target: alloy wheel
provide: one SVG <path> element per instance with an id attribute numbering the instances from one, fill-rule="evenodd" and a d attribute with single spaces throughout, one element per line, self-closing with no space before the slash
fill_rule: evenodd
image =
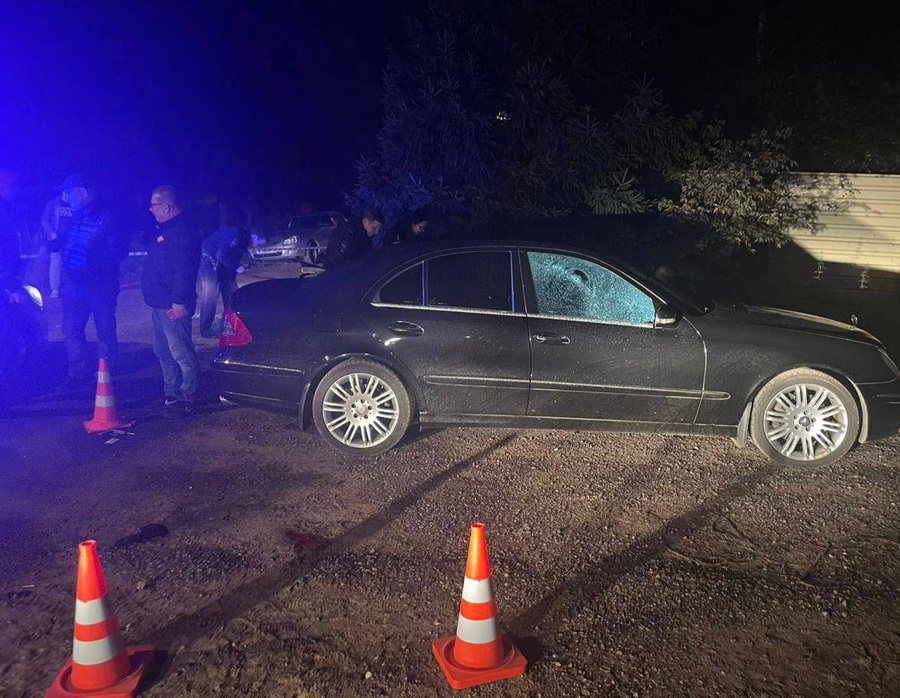
<path id="1" fill-rule="evenodd" d="M 335 380 L 328 388 L 322 407 L 325 426 L 333 437 L 345 445 L 355 448 L 364 449 L 379 445 L 392 435 L 400 418 L 397 396 L 386 382 L 373 375 L 365 373 L 350 373 Z"/>
<path id="2" fill-rule="evenodd" d="M 847 436 L 849 423 L 847 409 L 840 397 L 833 391 L 821 385 L 801 383 L 787 387 L 776 394 L 766 406 L 764 420 L 764 433 L 769 444 L 784 457 L 797 461 L 814 461 L 834 453 L 841 445 Z"/>

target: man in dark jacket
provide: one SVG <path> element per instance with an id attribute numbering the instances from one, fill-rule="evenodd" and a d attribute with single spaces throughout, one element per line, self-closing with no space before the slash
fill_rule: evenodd
<path id="1" fill-rule="evenodd" d="M 340 226 L 334 233 L 328 243 L 325 255 L 324 262 L 326 269 L 332 269 L 337 267 L 347 260 L 357 258 L 362 256 L 371 249 L 374 239 L 380 231 L 384 222 L 384 216 L 380 211 L 373 209 L 367 209 L 358 222 L 350 223 Z"/>
<path id="2" fill-rule="evenodd" d="M 60 187 L 63 199 L 69 205 L 72 214 L 61 255 L 64 275 L 63 312 L 63 332 L 65 337 L 69 368 L 69 385 L 93 375 L 94 367 L 87 361 L 85 329 L 89 318 L 93 316 L 98 342 L 98 356 L 107 358 L 114 369 L 117 352 L 116 309 L 119 286 L 119 267 L 123 250 L 110 212 L 98 202 L 93 184 L 79 174 L 69 176 Z"/>
<path id="3" fill-rule="evenodd" d="M 148 245 L 148 255 L 143 268 L 142 289 L 145 302 L 151 308 L 154 333 L 153 348 L 162 368 L 165 396 L 164 408 L 168 414 L 190 414 L 193 410 L 199 379 L 199 367 L 191 332 L 191 320 L 196 304 L 196 285 L 200 256 L 200 235 L 182 212 L 175 187 L 166 185 L 155 188 L 151 197 L 150 210 L 157 222 L 156 229 Z"/>
<path id="4" fill-rule="evenodd" d="M 237 274 L 243 271 L 242 259 L 250 243 L 250 232 L 241 226 L 223 226 L 203 241 L 199 276 L 201 281 L 200 324 L 201 335 L 208 338 L 216 337 L 218 333 L 213 326 L 219 293 L 221 292 L 224 308 L 230 308 L 232 295 L 237 289 Z"/>
<path id="5" fill-rule="evenodd" d="M 429 214 L 423 209 L 419 209 L 403 216 L 398 222 L 388 233 L 384 238 L 384 246 L 402 243 L 409 243 L 421 241 L 427 237 L 426 234 L 429 224 Z"/>

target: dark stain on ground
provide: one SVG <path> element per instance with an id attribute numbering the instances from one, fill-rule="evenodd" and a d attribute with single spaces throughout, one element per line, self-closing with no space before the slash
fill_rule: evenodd
<path id="1" fill-rule="evenodd" d="M 139 532 L 126 537 L 121 538 L 114 543 L 114 547 L 121 548 L 136 544 L 144 543 L 157 538 L 166 537 L 169 532 L 168 528 L 164 525 L 159 523 L 152 523 L 141 527 Z"/>
<path id="2" fill-rule="evenodd" d="M 284 533 L 285 539 L 293 545 L 298 553 L 302 553 L 309 550 L 315 550 L 327 544 L 330 540 L 317 534 L 307 533 L 303 533 L 288 529 Z"/>

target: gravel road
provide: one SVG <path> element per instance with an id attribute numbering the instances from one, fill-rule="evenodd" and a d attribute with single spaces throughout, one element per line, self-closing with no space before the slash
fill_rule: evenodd
<path id="1" fill-rule="evenodd" d="M 143 696 L 417 696 L 452 695 L 430 651 L 432 640 L 455 632 L 470 523 L 485 522 L 500 620 L 533 663 L 524 677 L 472 690 L 482 696 L 894 695 L 900 682 L 900 615 L 896 614 L 900 573 L 900 439 L 861 446 L 836 465 L 812 473 L 784 470 L 726 440 L 641 435 L 473 430 L 426 432 L 376 459 L 359 459 L 330 452 L 315 434 L 299 431 L 290 417 L 208 401 L 189 422 L 160 419 L 154 403 L 162 392 L 136 290 L 125 290 L 119 307 L 129 371 L 116 384 L 123 412 L 137 420 L 134 432 L 111 444 L 83 432 L 79 423 L 90 415 L 91 395 L 37 398 L 0 418 L 0 696 L 40 696 L 71 651 L 76 543 L 96 538 L 124 637 L 131 644 L 153 643 L 163 652 Z"/>

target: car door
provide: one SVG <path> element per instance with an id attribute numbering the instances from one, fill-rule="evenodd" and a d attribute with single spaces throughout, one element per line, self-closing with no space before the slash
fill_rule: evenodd
<path id="1" fill-rule="evenodd" d="M 529 416 L 626 422 L 667 423 L 693 423 L 702 395 L 704 372 L 704 351 L 700 335 L 686 319 L 659 327 L 655 321 L 659 301 L 649 291 L 615 269 L 590 258 L 568 253 L 534 249 L 521 252 L 532 353 L 532 379 L 528 411 Z"/>
<path id="2" fill-rule="evenodd" d="M 530 363 L 528 326 L 521 300 L 521 282 L 513 250 L 506 248 L 438 254 L 401 271 L 381 286 L 372 297 L 366 316 L 375 335 L 391 353 L 416 378 L 426 403 L 424 408 L 429 415 L 524 415 L 527 408 Z"/>

